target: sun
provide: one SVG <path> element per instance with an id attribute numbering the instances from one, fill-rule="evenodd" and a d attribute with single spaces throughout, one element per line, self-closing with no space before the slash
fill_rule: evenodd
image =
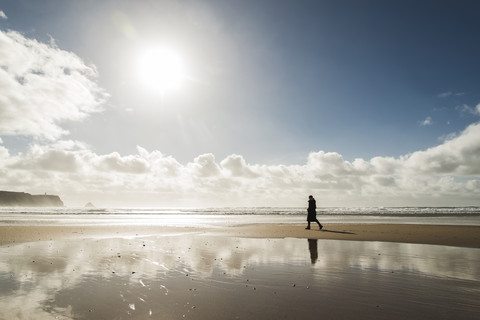
<path id="1" fill-rule="evenodd" d="M 153 93 L 164 94 L 179 90 L 183 85 L 186 78 L 184 62 L 181 56 L 171 48 L 158 46 L 146 49 L 139 55 L 137 62 L 136 69 L 139 85 L 144 88 Z"/>

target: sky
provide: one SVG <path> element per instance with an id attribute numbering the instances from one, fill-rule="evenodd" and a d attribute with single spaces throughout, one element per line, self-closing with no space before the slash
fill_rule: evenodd
<path id="1" fill-rule="evenodd" d="M 210 206 L 305 206 L 309 193 L 315 196 L 319 206 L 480 206 L 480 40 L 479 2 L 463 0 L 448 1 L 318 0 L 314 1 L 250 0 L 108 0 L 104 1 L 50 0 L 0 0 L 0 190 L 59 195 L 67 206 L 82 206 L 89 201 L 98 206 L 152 206 L 175 207 Z"/>

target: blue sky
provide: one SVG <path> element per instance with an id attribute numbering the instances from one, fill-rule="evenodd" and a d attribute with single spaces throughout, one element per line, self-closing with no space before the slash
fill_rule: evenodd
<path id="1" fill-rule="evenodd" d="M 79 88 L 76 83 L 53 90 L 41 90 L 45 112 L 34 113 L 44 121 L 15 118 L 21 113 L 10 112 L 17 96 L 26 92 L 28 82 L 13 86 L 0 106 L 5 118 L 0 124 L 0 137 L 10 172 L 2 188 L 39 190 L 43 186 L 38 177 L 47 176 L 55 181 L 49 189 L 70 199 L 111 199 L 104 204 L 114 204 L 114 194 L 105 196 L 105 190 L 88 187 L 97 174 L 89 169 L 102 167 L 102 175 L 111 172 L 111 176 L 98 178 L 119 193 L 143 189 L 136 197 L 160 205 L 173 198 L 172 205 L 182 205 L 194 192 L 196 201 L 212 205 L 237 204 L 292 205 L 303 204 L 302 192 L 323 195 L 328 205 L 435 205 L 438 198 L 445 199 L 443 204 L 479 204 L 475 194 L 479 186 L 476 144 L 480 138 L 466 129 L 478 127 L 480 96 L 480 43 L 477 38 L 480 24 L 477 14 L 480 5 L 475 1 L 128 1 L 0 1 L 0 30 L 8 37 L 21 36 L 22 49 L 37 55 L 37 63 L 47 50 L 50 61 L 70 53 L 74 64 L 81 64 L 82 88 L 72 101 L 71 93 Z M 144 49 L 155 45 L 168 46 L 184 61 L 185 78 L 180 89 L 163 94 L 145 90 L 136 76 L 136 62 Z M 150 162 L 138 149 L 175 162 L 184 178 L 192 167 L 213 169 L 178 185 L 170 185 L 156 174 L 167 170 Z M 404 164 L 419 155 L 441 149 L 468 155 L 447 167 L 464 168 L 466 163 L 473 164 L 471 170 L 447 170 L 427 157 L 433 169 L 425 169 L 425 164 Z M 32 165 L 53 153 L 74 160 L 70 173 Z M 132 160 L 139 183 L 149 174 L 160 179 L 145 188 L 134 188 L 124 174 Z M 30 187 L 16 181 L 15 169 L 35 172 Z M 25 74 L 50 74 L 33 68 L 20 76 L 7 65 L 5 79 L 27 79 Z M 397 170 L 387 172 L 379 169 L 373 159 L 394 160 Z M 471 140 L 468 153 L 448 141 L 469 135 Z M 378 197 L 383 186 L 380 181 L 391 181 L 388 201 L 380 204 Z M 48 110 L 48 99 L 71 102 L 71 107 L 63 109 L 60 103 Z M 359 163 L 356 159 L 364 161 L 372 171 L 352 174 Z M 351 169 L 344 171 L 325 166 L 333 160 Z M 121 167 L 93 165 L 86 159 L 115 163 Z M 24 111 L 37 106 L 38 100 L 21 106 Z M 440 191 L 447 180 L 455 182 L 448 191 Z M 271 172 L 276 170 L 289 172 L 281 179 Z M 426 178 L 420 182 L 408 180 L 411 174 Z M 277 178 L 286 183 L 278 191 L 274 186 Z M 73 179 L 86 179 L 82 187 L 73 185 Z M 404 172 L 405 167 L 416 167 L 421 173 Z M 4 52 L 12 52 L 8 42 L 3 41 Z M 48 49 L 32 50 L 37 45 L 44 44 Z M 67 181 L 72 181 L 72 187 L 61 189 Z M 66 89 L 63 99 L 55 95 Z M 36 45 L 23 43 L 36 39 Z M 94 93 L 88 100 L 84 92 Z M 241 192 L 231 186 L 242 185 Z M 41 80 L 55 81 L 55 76 Z M 137 160 L 146 167 L 139 169 Z M 31 168 L 24 163 L 28 157 Z"/>

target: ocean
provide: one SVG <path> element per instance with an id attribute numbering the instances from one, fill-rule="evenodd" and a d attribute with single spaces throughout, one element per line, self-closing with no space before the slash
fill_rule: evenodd
<path id="1" fill-rule="evenodd" d="M 302 207 L 237 207 L 215 208 L 72 208 L 66 207 L 44 208 L 18 207 L 0 207 L 0 225 L 123 225 L 193 226 L 202 227 L 220 227 L 246 224 L 269 223 L 278 223 L 287 224 L 304 223 L 306 218 L 306 208 Z M 369 224 L 373 223 L 426 224 L 449 225 L 480 225 L 480 207 L 319 207 L 317 211 L 317 217 L 323 224 L 334 223 L 364 223 Z"/>

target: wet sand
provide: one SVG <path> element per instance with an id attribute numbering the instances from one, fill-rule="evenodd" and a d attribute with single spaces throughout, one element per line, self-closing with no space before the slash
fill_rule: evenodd
<path id="1" fill-rule="evenodd" d="M 254 224 L 230 226 L 193 228 L 158 226 L 51 226 L 0 226 L 0 319 L 298 319 L 477 319 L 480 314 L 480 268 L 479 227 L 406 225 L 327 225 L 324 230 L 305 230 L 303 225 Z"/>
<path id="2" fill-rule="evenodd" d="M 236 237 L 263 238 L 300 238 L 345 240 L 360 241 L 376 241 L 406 243 L 430 244 L 476 248 L 480 248 L 480 226 L 415 225 L 411 224 L 333 224 L 325 225 L 324 230 L 319 230 L 316 226 L 309 230 L 305 230 L 305 225 L 287 224 L 261 224 L 229 226 L 222 226 L 213 228 L 203 227 L 148 226 L 144 225 L 131 226 L 113 225 L 106 226 L 82 225 L 57 226 L 53 225 L 43 226 L 0 226 L 0 245 L 33 241 L 56 240 L 71 238 L 113 237 L 163 235 L 194 233 L 198 233 Z"/>

